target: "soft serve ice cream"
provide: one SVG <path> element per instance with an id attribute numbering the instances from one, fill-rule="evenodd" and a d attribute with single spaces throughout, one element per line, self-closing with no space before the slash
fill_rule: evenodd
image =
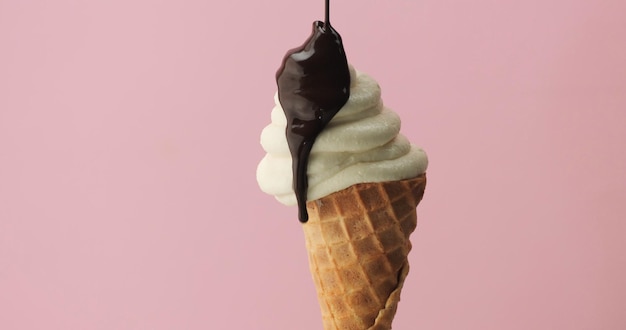
<path id="1" fill-rule="evenodd" d="M 261 142 L 268 155 L 261 161 L 257 171 L 257 180 L 262 190 L 275 196 L 285 204 L 298 204 L 300 221 L 307 222 L 306 202 L 318 198 L 360 182 L 381 182 L 410 178 L 425 172 L 427 164 L 426 154 L 420 149 L 411 146 L 403 136 L 399 135 L 400 121 L 397 115 L 383 105 L 378 84 L 371 78 L 348 65 L 341 37 L 330 24 L 327 17 L 327 22 L 314 22 L 312 34 L 303 45 L 289 51 L 277 73 L 276 105 L 272 113 L 272 123 L 263 131 Z M 288 174 L 290 165 L 292 176 Z"/>
<path id="2" fill-rule="evenodd" d="M 319 135 L 313 145 L 308 165 L 308 186 L 307 201 L 315 200 L 358 183 L 392 181 L 416 177 L 426 171 L 428 160 L 423 150 L 410 143 L 400 132 L 401 121 L 397 114 L 383 104 L 379 85 L 372 77 L 356 70 L 350 65 L 350 95 L 348 100 Z M 261 132 L 261 145 L 267 153 L 257 168 L 257 179 L 261 189 L 265 192 L 274 196 L 284 205 L 295 205 L 297 202 L 293 187 L 292 160 L 285 133 L 287 122 L 282 106 L 276 95 L 275 105 L 271 113 L 271 123 Z"/>

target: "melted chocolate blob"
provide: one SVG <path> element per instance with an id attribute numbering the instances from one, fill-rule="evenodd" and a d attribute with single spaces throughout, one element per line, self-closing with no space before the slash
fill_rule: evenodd
<path id="1" fill-rule="evenodd" d="M 313 30 L 311 35 L 303 45 L 288 52 L 276 75 L 278 87 L 278 97 L 287 119 L 286 136 L 292 157 L 293 167 L 293 187 L 297 198 L 299 211 L 299 220 L 304 223 L 309 219 L 306 207 L 308 184 L 307 171 L 309 155 L 316 138 L 347 101 L 349 97 L 350 87 L 350 75 L 347 61 L 341 37 L 330 25 L 327 11 L 326 22 L 317 21 L 313 23 Z"/>

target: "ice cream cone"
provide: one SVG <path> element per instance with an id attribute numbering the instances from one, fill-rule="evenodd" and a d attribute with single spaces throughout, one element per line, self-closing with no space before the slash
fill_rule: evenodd
<path id="1" fill-rule="evenodd" d="M 427 179 L 424 174 L 415 178 L 398 181 L 375 183 L 360 183 L 317 200 L 308 202 L 309 221 L 303 225 L 311 270 L 318 296 L 325 330 L 389 330 L 400 299 L 400 292 L 409 268 L 407 257 L 411 247 L 409 236 L 417 226 L 416 207 L 422 198 Z"/>

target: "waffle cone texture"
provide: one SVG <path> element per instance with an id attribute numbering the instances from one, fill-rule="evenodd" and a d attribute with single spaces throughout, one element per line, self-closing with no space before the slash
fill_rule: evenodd
<path id="1" fill-rule="evenodd" d="M 417 225 L 416 208 L 423 196 L 427 178 L 423 174 L 415 178 L 398 181 L 357 184 L 307 204 L 309 219 L 303 226 L 311 271 L 317 292 L 325 330 L 389 330 L 395 315 L 402 287 L 409 270 L 407 257 L 411 247 L 409 237 Z"/>

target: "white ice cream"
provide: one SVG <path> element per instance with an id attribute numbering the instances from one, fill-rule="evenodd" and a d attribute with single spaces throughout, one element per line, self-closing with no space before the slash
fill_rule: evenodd
<path id="1" fill-rule="evenodd" d="M 400 119 L 393 111 L 383 105 L 380 87 L 374 79 L 350 66 L 351 83 L 349 100 L 331 121 L 317 138 L 312 149 L 308 166 L 308 185 L 307 200 L 315 200 L 358 183 L 393 181 L 412 178 L 426 171 L 428 160 L 423 150 L 411 144 L 400 132 Z M 271 123 L 263 129 L 261 136 L 261 145 L 267 153 L 258 166 L 257 171 L 257 180 L 261 189 L 265 192 L 274 196 L 282 203 L 288 205 L 296 205 L 296 198 L 292 183 L 292 160 L 286 138 L 286 117 L 275 94 L 275 106 L 271 113 Z"/>

